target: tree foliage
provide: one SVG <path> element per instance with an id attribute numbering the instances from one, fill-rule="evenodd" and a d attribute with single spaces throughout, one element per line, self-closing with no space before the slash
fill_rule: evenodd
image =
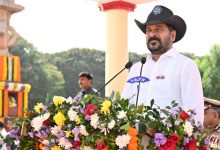
<path id="1" fill-rule="evenodd" d="M 204 91 L 204 95 L 207 97 L 216 99 L 220 99 L 220 93 L 219 95 L 220 87 L 220 45 L 214 45 L 210 50 L 210 54 L 202 57 L 202 58 L 196 60 L 199 66 L 202 76 L 203 87 Z"/>

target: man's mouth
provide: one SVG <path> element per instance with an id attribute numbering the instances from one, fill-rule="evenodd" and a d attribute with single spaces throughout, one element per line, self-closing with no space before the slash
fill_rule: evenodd
<path id="1" fill-rule="evenodd" d="M 153 40 L 148 43 L 151 44 L 153 46 L 154 46 L 159 42 L 157 40 Z"/>
<path id="2" fill-rule="evenodd" d="M 150 39 L 148 44 L 154 46 L 160 43 L 160 40 L 156 38 L 151 38 L 153 39 Z"/>

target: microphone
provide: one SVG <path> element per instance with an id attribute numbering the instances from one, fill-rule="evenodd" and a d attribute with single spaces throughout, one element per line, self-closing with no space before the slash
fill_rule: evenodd
<path id="1" fill-rule="evenodd" d="M 142 57 L 141 60 L 141 65 L 140 74 L 140 78 L 142 76 L 142 72 L 143 66 L 146 62 L 146 58 L 144 57 Z M 136 108 L 137 108 L 139 95 L 140 87 L 140 82 L 139 80 L 137 88 L 138 92 L 137 90 L 136 104 Z"/>
<path id="2" fill-rule="evenodd" d="M 104 87 L 105 89 L 106 84 L 107 85 L 116 77 L 122 72 L 126 69 L 128 69 L 134 64 L 132 62 L 128 62 L 123 69 L 119 72 L 106 83 L 105 84 L 105 85 L 98 90 L 94 95 L 98 95 L 96 94 L 99 93 Z"/>

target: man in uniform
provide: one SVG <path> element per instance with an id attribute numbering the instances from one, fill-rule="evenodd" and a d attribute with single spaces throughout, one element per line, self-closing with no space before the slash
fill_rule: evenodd
<path id="1" fill-rule="evenodd" d="M 213 150 L 220 150 L 220 101 L 212 99 L 206 98 L 205 96 L 204 101 L 205 107 L 204 120 L 204 124 L 205 128 L 209 131 L 208 134 L 209 132 L 207 139 L 208 149 Z"/>
<path id="2" fill-rule="evenodd" d="M 87 72 L 81 72 L 79 75 L 79 85 L 81 89 L 80 93 L 77 95 L 81 95 L 83 97 L 88 94 L 94 95 L 95 94 L 97 95 L 95 96 L 99 96 L 99 93 L 96 93 L 97 91 L 96 89 L 92 88 L 93 81 L 93 77 L 92 74 L 91 74 Z"/>
<path id="3" fill-rule="evenodd" d="M 171 101 L 175 100 L 180 106 L 187 110 L 190 109 L 194 109 L 197 114 L 195 118 L 198 121 L 203 122 L 204 114 L 204 105 L 201 78 L 198 68 L 195 62 L 189 58 L 181 54 L 173 47 L 173 43 L 175 43 L 182 39 L 185 34 L 186 30 L 186 26 L 185 21 L 180 17 L 174 14 L 169 8 L 159 5 L 155 6 L 149 15 L 146 22 L 142 23 L 136 20 L 135 21 L 137 25 L 140 29 L 146 36 L 146 42 L 147 46 L 151 53 L 147 56 L 146 61 L 142 69 L 142 64 L 141 62 L 134 64 L 130 71 L 128 76 L 128 80 L 124 88 L 122 95 L 124 98 L 128 98 L 132 104 L 136 104 L 138 89 L 139 91 L 139 95 L 138 104 L 150 105 L 150 101 L 154 99 L 156 104 L 162 108 L 171 105 Z M 143 82 L 134 82 L 132 81 L 138 81 L 140 74 L 140 70 L 142 70 L 142 74 L 141 77 L 145 79 Z M 137 78 L 137 80 L 132 79 Z"/>

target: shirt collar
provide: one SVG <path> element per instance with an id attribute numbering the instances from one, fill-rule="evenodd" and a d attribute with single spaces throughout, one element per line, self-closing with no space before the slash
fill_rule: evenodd
<path id="1" fill-rule="evenodd" d="M 80 91 L 84 94 L 85 94 L 89 92 L 91 89 L 92 91 L 92 87 L 89 87 L 88 89 Z"/>
<path id="2" fill-rule="evenodd" d="M 172 47 L 172 48 L 165 53 L 160 56 L 160 60 L 161 58 L 170 57 L 176 57 L 176 56 L 178 53 L 176 49 Z M 150 54 L 147 56 L 147 60 L 151 59 L 152 61 L 152 54 Z"/>

